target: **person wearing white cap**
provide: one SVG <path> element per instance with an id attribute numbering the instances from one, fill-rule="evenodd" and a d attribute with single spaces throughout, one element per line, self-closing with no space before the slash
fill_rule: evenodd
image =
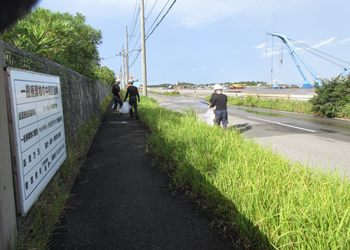
<path id="1" fill-rule="evenodd" d="M 135 110 L 135 115 L 136 119 L 139 119 L 138 115 L 137 106 L 137 101 L 136 97 L 138 97 L 138 102 L 140 102 L 140 98 L 139 93 L 136 87 L 133 86 L 134 81 L 131 78 L 128 82 L 129 86 L 127 89 L 126 95 L 124 101 L 124 103 L 127 99 L 129 95 L 130 96 L 129 101 L 129 103 L 132 107 L 129 112 L 130 114 L 130 118 L 133 118 L 133 106 Z"/>
<path id="2" fill-rule="evenodd" d="M 117 110 L 118 102 L 121 108 L 123 105 L 122 97 L 120 92 L 120 88 L 119 86 L 121 82 L 122 81 L 118 78 L 116 81 L 115 85 L 113 86 L 112 91 L 114 95 L 114 106 L 115 112 L 114 110 L 114 115 L 120 115 L 120 109 L 117 112 Z"/>
<path id="3" fill-rule="evenodd" d="M 227 129 L 228 118 L 227 109 L 227 97 L 226 95 L 222 93 L 222 86 L 218 84 L 215 84 L 214 87 L 215 94 L 213 94 L 211 99 L 208 108 L 212 108 L 216 105 L 215 117 L 215 121 L 218 126 L 220 126 L 221 121 L 225 130 L 226 129 Z"/>

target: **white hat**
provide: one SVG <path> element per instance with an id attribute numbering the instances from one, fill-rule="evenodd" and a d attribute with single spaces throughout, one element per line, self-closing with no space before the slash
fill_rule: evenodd
<path id="1" fill-rule="evenodd" d="M 116 81 L 117 82 L 121 82 L 121 79 L 117 78 Z"/>
<path id="2" fill-rule="evenodd" d="M 129 83 L 133 84 L 135 82 L 131 79 L 129 79 L 128 82 Z"/>
<path id="3" fill-rule="evenodd" d="M 215 84 L 214 86 L 214 90 L 222 90 L 222 86 L 218 84 Z"/>

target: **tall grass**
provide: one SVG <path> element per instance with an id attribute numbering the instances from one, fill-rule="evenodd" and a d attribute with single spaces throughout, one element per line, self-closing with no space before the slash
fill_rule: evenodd
<path id="1" fill-rule="evenodd" d="M 350 183 L 341 179 L 338 173 L 325 173 L 320 170 L 312 170 L 307 166 L 292 162 L 276 153 L 265 149 L 253 141 L 247 141 L 235 131 L 225 131 L 217 127 L 211 127 L 203 122 L 199 122 L 193 111 L 182 114 L 159 107 L 154 99 L 143 97 L 138 108 L 142 122 L 151 128 L 153 134 L 149 139 L 149 143 L 152 147 L 152 151 L 158 161 L 163 163 L 172 169 L 174 180 L 177 186 L 190 185 L 195 193 L 199 196 L 208 204 L 215 207 L 215 212 L 222 217 L 227 224 L 237 228 L 241 235 L 250 239 L 251 244 L 255 243 L 255 249 L 350 249 Z"/>
<path id="2" fill-rule="evenodd" d="M 297 101 L 285 99 L 260 99 L 255 97 L 249 96 L 247 96 L 247 97 L 243 99 L 240 97 L 228 97 L 228 103 L 231 104 L 240 106 L 241 105 L 245 106 L 265 108 L 269 109 L 278 110 L 308 114 L 315 114 L 312 110 L 312 104 L 306 101 Z M 205 100 L 209 101 L 211 96 L 206 96 Z"/>

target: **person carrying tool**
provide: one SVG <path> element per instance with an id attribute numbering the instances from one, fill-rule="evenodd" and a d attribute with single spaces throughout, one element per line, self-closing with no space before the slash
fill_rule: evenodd
<path id="1" fill-rule="evenodd" d="M 140 98 L 139 93 L 136 87 L 133 86 L 134 81 L 131 78 L 128 82 L 129 86 L 127 89 L 126 96 L 124 100 L 124 102 L 126 101 L 129 95 L 130 95 L 129 102 L 130 106 L 131 104 L 130 114 L 130 118 L 133 118 L 133 106 L 135 110 L 135 115 L 136 119 L 139 119 L 137 109 L 137 102 L 136 95 L 138 98 L 138 102 L 140 102 Z"/>
<path id="2" fill-rule="evenodd" d="M 214 87 L 215 94 L 213 94 L 211 99 L 208 108 L 212 108 L 216 106 L 215 117 L 215 122 L 219 127 L 221 122 L 222 122 L 224 129 L 227 129 L 228 118 L 227 109 L 227 97 L 226 95 L 222 93 L 222 86 L 218 84 L 215 84 Z"/>

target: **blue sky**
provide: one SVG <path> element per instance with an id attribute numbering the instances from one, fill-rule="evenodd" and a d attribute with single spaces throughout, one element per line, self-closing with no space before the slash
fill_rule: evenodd
<path id="1" fill-rule="evenodd" d="M 302 85 L 303 79 L 300 74 L 287 51 L 283 47 L 283 63 L 280 68 L 279 61 L 281 54 L 281 39 L 274 38 L 274 49 L 272 54 L 272 36 L 265 36 L 266 32 L 285 34 L 289 38 L 298 41 L 346 61 L 350 61 L 350 34 L 348 26 L 350 4 L 349 0 L 223 0 L 177 0 L 174 6 L 158 27 L 146 42 L 147 74 L 147 85 L 167 83 L 175 84 L 176 80 L 198 84 L 246 81 L 264 81 L 269 82 L 274 78 L 284 83 Z M 135 36 L 130 38 L 129 50 L 138 49 L 141 45 L 138 39 L 140 32 L 140 23 L 138 15 L 135 23 L 135 9 L 139 11 L 139 0 L 41 0 L 37 6 L 43 7 L 54 11 L 74 13 L 79 12 L 86 16 L 89 25 L 102 31 L 103 42 L 99 47 L 100 57 L 109 58 L 119 53 L 126 42 L 125 27 Z M 305 51 L 298 51 L 312 69 L 316 75 L 322 78 L 335 77 L 342 68 L 317 57 Z M 163 16 L 174 0 L 144 0 L 146 5 L 145 14 L 147 18 L 146 23 L 146 32 L 150 30 L 152 25 L 164 6 Z M 117 73 L 120 71 L 121 57 L 114 57 L 101 62 Z M 133 76 L 142 77 L 141 54 L 130 69 Z M 308 81 L 313 81 L 312 76 L 302 67 Z M 130 59 L 131 63 L 138 52 L 132 52 Z M 350 66 L 343 63 L 346 68 Z M 273 62 L 270 55 L 273 54 Z"/>

